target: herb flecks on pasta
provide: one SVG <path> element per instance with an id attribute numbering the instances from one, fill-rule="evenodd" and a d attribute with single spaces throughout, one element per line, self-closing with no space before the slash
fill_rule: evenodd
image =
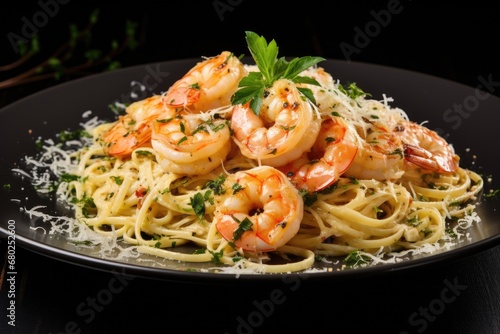
<path id="1" fill-rule="evenodd" d="M 449 221 L 474 216 L 474 201 L 484 185 L 478 173 L 462 168 L 452 146 L 432 130 L 411 121 L 403 110 L 389 106 L 389 99 L 376 100 L 353 83 L 345 86 L 319 65 L 324 59 L 317 57 L 302 57 L 288 61 L 278 57 L 278 48 L 274 40 L 268 43 L 262 36 L 247 31 L 246 40 L 256 64 L 245 64 L 229 50 L 199 62 L 163 94 L 132 103 L 116 122 L 99 124 L 90 130 L 93 137 L 92 143 L 76 152 L 78 164 L 71 173 L 74 177 L 63 180 L 67 194 L 72 197 L 77 220 L 99 235 L 120 239 L 140 252 L 183 262 L 212 262 L 217 267 L 242 268 L 262 273 L 306 271 L 320 258 L 346 257 L 346 268 L 354 263 L 368 263 L 372 255 L 439 245 L 448 236 Z M 178 251 L 181 245 L 193 245 L 194 252 L 188 253 Z"/>

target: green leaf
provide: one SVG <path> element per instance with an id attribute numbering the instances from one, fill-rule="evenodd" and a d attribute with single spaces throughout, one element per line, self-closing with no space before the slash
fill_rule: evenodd
<path id="1" fill-rule="evenodd" d="M 107 70 L 111 71 L 114 70 L 115 70 L 121 67 L 121 65 L 120 61 L 114 61 L 110 62 L 107 68 Z"/>
<path id="2" fill-rule="evenodd" d="M 37 35 L 33 37 L 31 41 L 31 52 L 34 54 L 38 53 L 40 50 L 40 48 L 39 39 Z"/>
<path id="3" fill-rule="evenodd" d="M 111 176 L 111 177 L 117 185 L 122 185 L 122 184 L 124 180 L 122 177 L 116 176 Z"/>
<path id="4" fill-rule="evenodd" d="M 201 193 L 197 193 L 194 195 L 195 196 L 190 198 L 190 205 L 192 206 L 193 210 L 198 218 L 201 220 L 203 219 L 205 212 L 205 201 L 204 197 Z"/>
<path id="5" fill-rule="evenodd" d="M 223 250 L 221 250 L 218 252 L 208 250 L 208 251 L 212 256 L 212 261 L 217 264 L 220 264 L 221 262 L 221 258 L 222 258 L 224 254 L 223 255 Z"/>
<path id="6" fill-rule="evenodd" d="M 76 43 L 76 41 L 79 35 L 79 31 L 77 25 L 75 24 L 70 24 L 69 26 L 70 40 L 74 43 L 71 45 L 75 45 L 73 44 Z"/>
<path id="7" fill-rule="evenodd" d="M 260 96 L 264 93 L 263 92 L 264 88 L 260 86 L 249 86 L 238 90 L 235 93 L 232 97 L 232 103 L 235 104 L 244 104 L 248 102 L 255 97 Z"/>
<path id="8" fill-rule="evenodd" d="M 266 39 L 251 31 L 246 31 L 246 40 L 251 54 L 260 72 L 251 72 L 239 82 L 239 88 L 231 98 L 232 105 L 250 103 L 250 107 L 255 114 L 259 115 L 265 90 L 273 85 L 277 80 L 284 79 L 288 79 L 299 84 L 305 84 L 320 85 L 317 81 L 309 77 L 299 76 L 301 72 L 326 59 L 319 57 L 314 57 L 310 56 L 292 59 L 289 63 L 284 57 L 278 58 L 278 47 L 276 41 L 272 40 L 268 43 Z M 312 91 L 303 89 L 299 91 L 310 100 L 314 102 Z"/>
<path id="9" fill-rule="evenodd" d="M 301 72 L 311 67 L 324 60 L 324 58 L 319 57 L 315 57 L 307 56 L 306 57 L 296 58 L 291 61 L 288 65 L 286 69 L 286 71 L 284 75 L 285 78 L 292 79 L 299 75 Z"/>
<path id="10" fill-rule="evenodd" d="M 137 23 L 132 21 L 127 20 L 126 23 L 125 30 L 128 41 L 128 46 L 131 50 L 135 50 L 138 46 L 139 44 L 136 38 L 137 30 Z"/>
<path id="11" fill-rule="evenodd" d="M 93 10 L 91 14 L 89 20 L 91 24 L 93 24 L 97 23 L 99 15 L 100 10 L 98 8 Z"/>
<path id="12" fill-rule="evenodd" d="M 48 65 L 50 65 L 50 66 L 55 68 L 61 65 L 61 61 L 58 58 L 52 57 L 47 60 Z"/>
<path id="13" fill-rule="evenodd" d="M 239 224 L 237 229 L 233 232 L 233 240 L 239 240 L 242 236 L 243 233 L 248 230 L 251 230 L 253 224 L 248 217 L 244 217 L 243 221 L 238 220 L 235 216 L 231 217 Z"/>
<path id="14" fill-rule="evenodd" d="M 17 40 L 17 45 L 20 55 L 22 56 L 26 55 L 28 49 L 26 43 L 26 42 L 19 40 L 18 42 Z"/>
<path id="15" fill-rule="evenodd" d="M 317 82 L 314 78 L 303 76 L 295 76 L 292 81 L 295 83 L 298 83 L 314 85 L 320 86 L 319 82 Z"/>
<path id="16" fill-rule="evenodd" d="M 265 81 L 270 81 L 273 79 L 273 75 L 274 65 L 276 61 L 278 53 L 278 48 L 277 43 L 273 40 L 268 44 L 266 40 L 263 36 L 259 36 L 255 33 L 247 30 L 246 35 L 246 39 L 248 47 L 254 59 L 259 70 L 263 76 Z"/>
<path id="17" fill-rule="evenodd" d="M 101 57 L 102 51 L 97 49 L 90 49 L 92 50 L 87 50 L 84 55 L 86 59 L 90 60 L 88 61 L 93 61 L 97 60 Z"/>
<path id="18" fill-rule="evenodd" d="M 355 82 L 351 82 L 346 89 L 343 85 L 339 85 L 339 90 L 346 94 L 349 98 L 355 99 L 361 96 L 371 96 L 371 94 L 365 92 L 357 86 Z"/>
<path id="19" fill-rule="evenodd" d="M 366 265 L 370 263 L 371 260 L 368 256 L 364 254 L 360 251 L 353 251 L 346 256 L 342 262 L 343 262 L 347 269 L 348 268 L 352 268 L 361 267 Z"/>
<path id="20" fill-rule="evenodd" d="M 62 182 L 66 182 L 77 181 L 79 177 L 77 175 L 66 173 L 65 173 L 61 175 L 60 180 Z"/>
<path id="21" fill-rule="evenodd" d="M 261 95 L 253 99 L 250 104 L 250 108 L 257 114 L 255 115 L 259 115 L 261 107 L 263 102 L 261 97 L 259 97 L 263 95 L 261 93 Z"/>
<path id="22" fill-rule="evenodd" d="M 226 178 L 225 174 L 222 173 L 218 175 L 218 177 L 213 180 L 209 181 L 206 183 L 204 188 L 208 188 L 213 190 L 214 194 L 217 195 L 225 194 L 226 191 L 223 187 L 224 181 L 225 183 Z"/>
<path id="23" fill-rule="evenodd" d="M 316 101 L 313 93 L 311 89 L 302 87 L 298 87 L 298 90 L 305 96 L 313 103 L 316 104 Z"/>

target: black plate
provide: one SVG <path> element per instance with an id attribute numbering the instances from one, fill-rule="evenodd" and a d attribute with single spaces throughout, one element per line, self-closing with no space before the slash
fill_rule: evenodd
<path id="1" fill-rule="evenodd" d="M 186 59 L 138 66 L 88 77 L 59 85 L 35 94 L 1 109 L 0 115 L 2 151 L 0 205 L 0 235 L 6 238 L 15 227 L 16 245 L 56 259 L 99 270 L 120 272 L 157 279 L 205 282 L 222 282 L 248 280 L 265 280 L 282 279 L 283 275 L 224 274 L 211 272 L 190 272 L 187 268 L 209 268 L 205 265 L 184 264 L 145 256 L 146 262 L 134 259 L 122 260 L 108 260 L 100 258 L 96 251 L 86 248 L 78 248 L 67 242 L 64 237 L 45 233 L 40 229 L 32 229 L 37 226 L 50 226 L 37 217 L 30 218 L 20 209 L 41 205 L 47 206 L 47 212 L 57 212 L 61 210 L 48 198 L 36 193 L 28 180 L 13 172 L 12 168 L 18 168 L 25 155 L 32 156 L 37 153 L 35 142 L 40 138 L 54 138 L 61 130 L 79 130 L 83 112 L 89 110 L 99 118 L 113 120 L 114 115 L 107 106 L 115 101 L 130 102 L 164 91 L 200 59 Z M 500 151 L 496 148 L 493 139 L 500 121 L 500 99 L 489 93 L 488 77 L 478 80 L 478 87 L 474 88 L 427 75 L 378 65 L 332 60 L 328 60 L 320 64 L 342 83 L 354 82 L 366 92 L 371 93 L 373 98 L 381 99 L 384 94 L 394 99 L 392 106 L 401 108 L 416 122 L 428 121 L 427 126 L 436 130 L 453 144 L 461 159 L 461 165 L 479 172 L 485 177 L 485 192 L 495 188 L 495 179 L 489 183 L 487 176 L 493 175 L 495 162 L 500 160 Z M 499 200 L 482 197 L 477 210 L 483 222 L 471 227 L 468 237 L 448 251 L 416 257 L 401 262 L 349 270 L 325 272 L 307 272 L 308 278 L 329 279 L 388 273 L 398 270 L 407 270 L 422 266 L 428 266 L 465 257 L 494 246 L 500 243 L 500 214 L 496 208 Z"/>

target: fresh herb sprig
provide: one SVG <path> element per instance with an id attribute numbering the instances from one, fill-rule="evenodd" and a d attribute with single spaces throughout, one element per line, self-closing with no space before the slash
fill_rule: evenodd
<path id="1" fill-rule="evenodd" d="M 246 31 L 246 40 L 252 56 L 259 70 L 258 72 L 251 72 L 239 82 L 239 88 L 232 97 L 231 101 L 233 105 L 250 103 L 250 107 L 256 115 L 259 115 L 265 90 L 272 86 L 274 82 L 280 79 L 288 79 L 298 84 L 309 84 L 321 86 L 314 78 L 298 75 L 303 71 L 326 59 L 319 57 L 314 57 L 310 56 L 295 58 L 289 62 L 284 57 L 278 58 L 278 47 L 275 39 L 268 43 L 264 37 L 250 31 Z M 314 103 L 315 101 L 311 90 L 300 86 L 299 91 Z"/>

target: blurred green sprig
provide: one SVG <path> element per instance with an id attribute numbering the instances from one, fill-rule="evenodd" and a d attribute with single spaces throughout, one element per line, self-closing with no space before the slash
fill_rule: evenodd
<path id="1" fill-rule="evenodd" d="M 27 43 L 23 41 L 18 41 L 19 58 L 8 64 L 0 65 L 0 72 L 3 78 L 0 82 L 0 89 L 7 88 L 31 82 L 52 79 L 59 80 L 64 77 L 84 75 L 88 74 L 93 70 L 105 71 L 114 70 L 121 67 L 119 56 L 126 51 L 135 51 L 139 45 L 137 37 L 138 24 L 126 19 L 122 40 L 112 39 L 106 49 L 92 47 L 92 32 L 99 20 L 100 10 L 97 8 L 91 12 L 86 26 L 82 30 L 74 23 L 68 25 L 68 40 L 49 55 L 36 63 L 35 56 L 41 54 L 41 44 L 39 36 L 35 36 Z M 28 65 L 26 70 L 19 71 L 22 65 Z"/>

